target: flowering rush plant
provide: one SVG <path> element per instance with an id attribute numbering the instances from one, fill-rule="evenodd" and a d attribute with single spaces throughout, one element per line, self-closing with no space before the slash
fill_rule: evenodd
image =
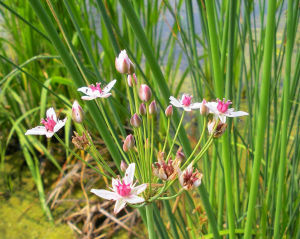
<path id="1" fill-rule="evenodd" d="M 118 214 L 128 205 L 135 208 L 139 208 L 140 213 L 148 228 L 149 238 L 155 238 L 154 216 L 153 211 L 157 202 L 180 198 L 183 192 L 201 187 L 203 174 L 199 170 L 197 164 L 215 139 L 219 138 L 227 130 L 226 117 L 238 117 L 248 115 L 248 113 L 230 108 L 231 101 L 223 99 L 209 102 L 204 99 L 198 101 L 193 99 L 192 95 L 184 94 L 178 99 L 171 95 L 169 104 L 164 111 L 160 112 L 158 104 L 152 93 L 151 87 L 139 81 L 135 71 L 134 65 L 127 54 L 125 49 L 116 57 L 115 64 L 116 70 L 122 74 L 126 87 L 131 117 L 127 120 L 130 124 L 130 132 L 123 140 L 123 146 L 120 138 L 116 133 L 103 105 L 107 97 L 112 97 L 112 90 L 118 80 L 113 80 L 103 87 L 100 82 L 95 85 L 83 86 L 77 89 L 82 94 L 81 98 L 84 102 L 94 100 L 105 121 L 106 125 L 110 132 L 123 160 L 116 165 L 119 171 L 113 170 L 103 158 L 96 148 L 85 124 L 83 109 L 75 100 L 71 112 L 74 123 L 82 125 L 82 132 L 75 132 L 72 141 L 76 149 L 87 151 L 100 167 L 101 165 L 101 170 L 85 160 L 74 150 L 69 148 L 59 137 L 57 133 L 65 124 L 67 117 L 63 120 L 58 120 L 53 107 L 47 111 L 46 118 L 41 120 L 42 125 L 26 131 L 25 135 L 45 135 L 49 138 L 53 136 L 77 158 L 103 176 L 111 180 L 111 187 L 99 188 L 95 185 L 91 192 L 103 200 L 110 200 L 115 202 L 113 213 Z M 178 137 L 179 130 L 183 125 L 185 112 L 199 112 L 204 121 L 203 132 L 192 152 L 188 156 L 182 151 Z M 161 138 L 157 137 L 156 124 L 159 117 L 165 121 L 167 126 L 166 134 Z M 175 125 L 172 133 L 170 127 L 175 110 L 182 113 L 179 124 Z M 203 136 L 208 132 L 208 137 Z"/>

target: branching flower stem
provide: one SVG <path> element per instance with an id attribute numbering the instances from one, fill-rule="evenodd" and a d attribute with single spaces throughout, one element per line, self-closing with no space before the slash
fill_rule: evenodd
<path id="1" fill-rule="evenodd" d="M 112 178 L 112 177 L 100 171 L 100 170 L 93 166 L 89 163 L 87 162 L 83 159 L 76 153 L 65 144 L 59 137 L 56 133 L 54 135 L 55 137 L 64 147 L 66 149 L 75 157 L 80 160 L 89 167 L 93 169 L 95 171 L 101 175 L 110 179 Z"/>
<path id="2" fill-rule="evenodd" d="M 183 121 L 185 113 L 185 111 L 183 111 L 179 124 L 177 127 L 177 128 L 174 138 L 170 147 L 169 152 L 166 158 L 167 159 L 169 158 L 172 152 L 173 147 L 175 142 L 177 138 L 177 136 L 181 127 L 181 125 Z"/>

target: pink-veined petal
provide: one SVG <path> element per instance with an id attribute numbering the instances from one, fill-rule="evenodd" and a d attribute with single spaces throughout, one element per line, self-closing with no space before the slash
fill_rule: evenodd
<path id="1" fill-rule="evenodd" d="M 225 123 L 226 121 L 226 115 L 222 114 L 219 114 L 219 118 L 222 123 Z"/>
<path id="2" fill-rule="evenodd" d="M 127 203 L 134 204 L 141 203 L 145 201 L 144 198 L 134 195 L 130 195 L 130 196 L 123 199 L 127 201 Z"/>
<path id="3" fill-rule="evenodd" d="M 57 121 L 57 117 L 53 107 L 52 107 L 48 109 L 46 113 L 46 117 L 49 118 L 53 119 L 56 123 Z"/>
<path id="4" fill-rule="evenodd" d="M 210 113 L 217 114 L 219 113 L 217 109 L 217 103 L 215 102 L 207 102 L 206 105 L 207 108 L 209 109 Z"/>
<path id="5" fill-rule="evenodd" d="M 99 197 L 103 198 L 107 200 L 119 200 L 120 196 L 117 193 L 102 189 L 93 189 L 90 191 Z"/>
<path id="6" fill-rule="evenodd" d="M 49 138 L 51 138 L 54 134 L 55 133 L 51 131 L 47 131 L 46 133 L 46 137 Z"/>
<path id="7" fill-rule="evenodd" d="M 47 131 L 45 127 L 43 126 L 37 126 L 37 127 L 30 129 L 26 131 L 25 135 L 46 135 Z"/>
<path id="8" fill-rule="evenodd" d="M 65 124 L 67 120 L 67 116 L 64 120 L 58 120 L 57 124 L 55 125 L 53 130 L 54 132 L 55 133 L 63 127 L 64 127 Z"/>
<path id="9" fill-rule="evenodd" d="M 91 88 L 87 87 L 80 87 L 82 88 L 78 88 L 77 91 L 81 92 L 87 95 L 93 95 L 93 92 Z"/>
<path id="10" fill-rule="evenodd" d="M 191 109 L 200 109 L 202 105 L 202 103 L 194 103 L 189 106 Z"/>
<path id="11" fill-rule="evenodd" d="M 169 100 L 170 98 L 170 104 L 174 105 L 176 107 L 182 107 L 182 105 L 177 99 L 172 96 L 170 96 Z"/>
<path id="12" fill-rule="evenodd" d="M 131 184 L 133 181 L 135 170 L 135 163 L 131 163 L 126 170 L 124 178 L 123 178 L 125 183 L 127 184 Z"/>
<path id="13" fill-rule="evenodd" d="M 126 201 L 122 198 L 118 200 L 117 199 L 114 209 L 114 213 L 116 214 L 120 212 L 126 205 Z"/>
<path id="14" fill-rule="evenodd" d="M 237 117 L 250 115 L 246 112 L 242 111 L 234 111 L 236 112 L 231 112 L 227 113 L 226 111 L 225 115 L 228 117 Z"/>
<path id="15" fill-rule="evenodd" d="M 94 95 L 92 96 L 82 96 L 81 99 L 84 100 L 93 100 L 97 98 L 98 97 Z"/>
<path id="16" fill-rule="evenodd" d="M 103 98 L 107 98 L 113 94 L 109 93 L 103 93 L 105 94 L 101 94 L 100 97 Z"/>
<path id="17" fill-rule="evenodd" d="M 187 107 L 183 106 L 183 108 L 184 110 L 189 112 L 189 111 L 193 110 L 189 107 L 191 106 Z"/>
<path id="18" fill-rule="evenodd" d="M 138 195 L 143 192 L 144 192 L 147 187 L 147 184 L 142 184 L 138 186 L 137 186 L 132 189 L 132 194 L 134 194 Z"/>
<path id="19" fill-rule="evenodd" d="M 114 79 L 114 80 L 107 84 L 105 88 L 104 86 L 103 93 L 108 93 L 112 88 L 115 84 L 117 80 Z"/>

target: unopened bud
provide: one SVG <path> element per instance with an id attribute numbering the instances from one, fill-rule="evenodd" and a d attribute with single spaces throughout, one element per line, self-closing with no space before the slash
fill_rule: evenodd
<path id="1" fill-rule="evenodd" d="M 126 50 L 122 50 L 119 55 L 115 60 L 115 66 L 118 72 L 122 74 L 133 74 L 134 72 L 134 66 L 130 59 L 129 58 L 126 52 Z"/>
<path id="2" fill-rule="evenodd" d="M 134 147 L 135 141 L 135 140 L 132 134 L 131 134 L 127 136 L 123 144 L 123 149 L 126 153 L 127 152 Z"/>
<path id="3" fill-rule="evenodd" d="M 130 124 L 134 127 L 136 128 L 140 127 L 142 122 L 140 117 L 135 113 L 130 120 Z"/>
<path id="4" fill-rule="evenodd" d="M 185 158 L 185 155 L 182 151 L 182 150 L 181 146 L 176 153 L 176 158 L 181 160 L 182 162 Z"/>
<path id="5" fill-rule="evenodd" d="M 152 94 L 151 90 L 149 86 L 145 84 L 142 84 L 139 89 L 139 96 L 142 101 L 147 102 L 151 99 Z"/>
<path id="6" fill-rule="evenodd" d="M 124 160 L 121 160 L 120 168 L 122 172 L 125 172 L 128 166 L 125 162 Z"/>
<path id="7" fill-rule="evenodd" d="M 202 115 L 208 115 L 209 111 L 206 105 L 207 102 L 204 98 L 201 104 L 200 111 L 201 116 Z"/>
<path id="8" fill-rule="evenodd" d="M 166 117 L 171 117 L 173 114 L 173 107 L 174 106 L 170 105 L 166 108 L 165 113 Z"/>
<path id="9" fill-rule="evenodd" d="M 82 108 L 76 100 L 75 100 L 72 106 L 72 118 L 75 122 L 80 123 L 84 120 L 83 119 L 84 113 Z"/>
<path id="10" fill-rule="evenodd" d="M 146 107 L 144 103 L 142 103 L 139 108 L 139 111 L 140 115 L 145 116 L 147 112 Z"/>
<path id="11" fill-rule="evenodd" d="M 131 75 L 128 75 L 127 79 L 128 83 L 129 86 L 132 87 L 134 83 L 136 86 L 137 84 L 137 79 L 135 73 Z"/>
<path id="12" fill-rule="evenodd" d="M 151 115 L 155 115 L 157 112 L 158 111 L 156 101 L 154 100 L 150 103 L 149 108 L 149 114 Z"/>

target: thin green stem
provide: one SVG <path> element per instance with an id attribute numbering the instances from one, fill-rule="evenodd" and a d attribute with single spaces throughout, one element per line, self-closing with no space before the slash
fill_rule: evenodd
<path id="1" fill-rule="evenodd" d="M 113 177 L 109 177 L 111 176 L 105 174 L 99 170 L 83 159 L 71 149 L 67 146 L 66 145 L 59 137 L 56 133 L 54 135 L 55 137 L 65 148 L 66 149 L 75 157 L 81 161 L 89 167 L 91 168 L 95 171 L 101 175 L 106 177 L 110 179 Z"/>
<path id="2" fill-rule="evenodd" d="M 168 160 L 172 152 L 173 147 L 177 138 L 177 136 L 179 132 L 179 130 L 183 121 L 185 113 L 185 111 L 183 111 L 179 124 L 177 127 L 177 128 L 174 138 L 170 147 L 168 155 L 167 154 L 166 160 Z"/>

